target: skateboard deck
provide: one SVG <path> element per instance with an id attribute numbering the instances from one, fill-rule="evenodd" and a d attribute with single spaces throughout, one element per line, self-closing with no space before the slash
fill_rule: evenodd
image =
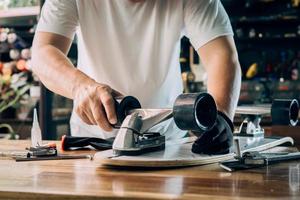
<path id="1" fill-rule="evenodd" d="M 167 141 L 165 149 L 163 150 L 151 152 L 136 156 L 116 156 L 113 154 L 113 150 L 108 150 L 96 153 L 94 159 L 99 162 L 103 165 L 107 166 L 128 167 L 139 167 L 156 168 L 160 168 L 192 166 L 210 164 L 232 159 L 234 158 L 235 154 L 234 146 L 229 153 L 224 155 L 207 155 L 195 154 L 191 152 L 192 145 L 196 138 L 197 137 L 189 137 L 174 141 Z M 244 137 L 234 137 L 239 139 L 240 144 L 241 152 L 242 153 L 246 151 L 261 151 L 275 147 L 287 143 L 293 145 L 294 140 L 290 137 L 276 138 L 266 138 Z"/>

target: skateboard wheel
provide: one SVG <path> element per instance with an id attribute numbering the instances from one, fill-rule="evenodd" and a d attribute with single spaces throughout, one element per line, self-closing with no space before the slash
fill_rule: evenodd
<path id="1" fill-rule="evenodd" d="M 217 113 L 217 109 L 216 104 L 213 98 L 210 94 L 206 93 L 191 93 L 189 94 L 183 94 L 179 95 L 175 101 L 173 108 L 173 114 L 174 120 L 178 128 L 182 130 L 189 130 L 197 132 L 203 132 L 208 130 L 212 128 L 216 121 Z"/>
<path id="2" fill-rule="evenodd" d="M 273 101 L 271 109 L 272 124 L 275 125 L 290 125 L 294 126 L 297 124 L 298 120 L 299 104 L 297 100 L 295 99 L 288 100 L 284 99 L 277 99 Z"/>
<path id="3" fill-rule="evenodd" d="M 115 106 L 117 117 L 117 124 L 111 125 L 115 128 L 120 128 L 121 125 L 127 114 L 129 110 L 142 108 L 140 103 L 135 97 L 131 96 L 124 96 L 126 97 L 121 97 L 115 98 Z"/>

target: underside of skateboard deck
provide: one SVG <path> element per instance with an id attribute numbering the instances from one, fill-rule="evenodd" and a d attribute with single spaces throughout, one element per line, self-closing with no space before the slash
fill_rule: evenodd
<path id="1" fill-rule="evenodd" d="M 163 150 L 146 153 L 141 155 L 133 156 L 116 156 L 113 154 L 113 150 L 109 150 L 100 152 L 95 155 L 94 159 L 102 164 L 107 166 L 130 167 L 162 168 L 192 166 L 210 164 L 228 160 L 233 159 L 235 155 L 235 150 L 233 146 L 229 154 L 221 155 L 212 155 L 196 154 L 191 152 L 191 148 L 194 141 L 196 137 L 189 137 L 174 141 L 167 141 L 165 149 Z M 240 137 L 236 136 L 235 139 L 239 139 L 240 147 L 241 152 L 250 151 L 261 151 L 275 147 L 284 144 L 293 145 L 293 139 L 289 137 L 280 138 L 246 137 Z"/>

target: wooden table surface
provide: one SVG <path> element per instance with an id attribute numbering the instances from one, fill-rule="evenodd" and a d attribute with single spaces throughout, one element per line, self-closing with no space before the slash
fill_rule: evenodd
<path id="1" fill-rule="evenodd" d="M 0 158 L 0 199 L 296 199 L 300 200 L 300 161 L 280 164 L 259 169 L 229 173 L 219 168 L 217 164 L 197 167 L 191 167 L 178 169 L 158 170 L 143 170 L 139 169 L 131 170 L 112 169 L 103 167 L 97 160 L 91 161 L 86 159 L 76 160 L 43 161 L 25 162 L 16 162 L 12 160 Z M 29 145 L 29 141 L 10 141 L 0 140 L 0 151 L 15 150 L 22 150 Z M 78 151 L 74 153 L 94 153 L 91 151 Z"/>

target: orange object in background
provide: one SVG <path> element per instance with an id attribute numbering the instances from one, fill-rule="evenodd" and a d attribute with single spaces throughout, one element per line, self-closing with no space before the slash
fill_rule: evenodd
<path id="1" fill-rule="evenodd" d="M 19 62 L 18 60 L 16 66 L 18 70 L 22 71 L 26 71 L 27 69 L 26 65 L 26 61 L 24 59 L 20 59 Z"/>
<path id="2" fill-rule="evenodd" d="M 11 76 L 13 72 L 13 67 L 11 63 L 5 63 L 4 65 L 3 63 L 2 74 L 4 75 Z"/>

